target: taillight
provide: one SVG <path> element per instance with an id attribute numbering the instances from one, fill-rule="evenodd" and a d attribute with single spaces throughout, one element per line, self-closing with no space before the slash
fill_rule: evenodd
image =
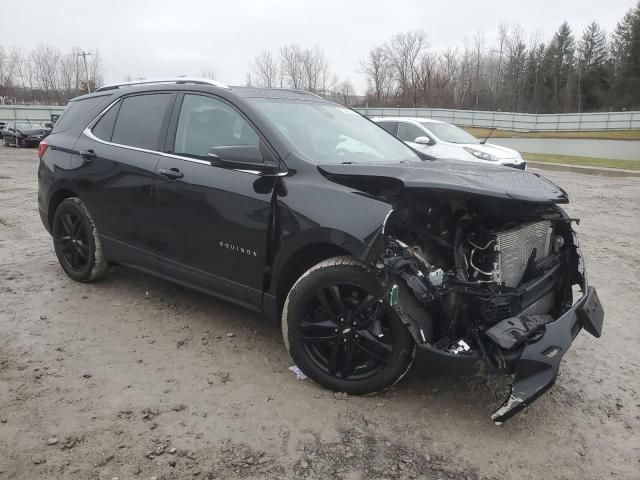
<path id="1" fill-rule="evenodd" d="M 48 147 L 48 143 L 46 139 L 44 140 L 43 140 L 39 143 L 37 153 L 40 160 L 41 160 L 45 153 Z"/>

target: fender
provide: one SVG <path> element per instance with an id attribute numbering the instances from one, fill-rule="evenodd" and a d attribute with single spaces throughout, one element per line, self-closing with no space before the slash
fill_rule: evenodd
<path id="1" fill-rule="evenodd" d="M 382 243 L 380 234 L 385 218 L 391 209 L 391 205 L 347 186 L 341 185 L 305 172 L 300 172 L 282 180 L 282 187 L 275 203 L 277 230 L 277 235 L 272 240 L 273 255 L 271 265 L 271 280 L 265 292 L 265 310 L 272 312 L 273 308 L 266 304 L 277 303 L 278 287 L 289 264 L 304 249 L 316 245 L 324 247 L 333 246 L 338 252 L 347 253 L 366 263 Z"/>

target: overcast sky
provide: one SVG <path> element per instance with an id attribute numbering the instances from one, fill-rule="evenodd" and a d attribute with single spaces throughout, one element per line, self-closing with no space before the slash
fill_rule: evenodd
<path id="1" fill-rule="evenodd" d="M 636 4 L 636 0 L 486 0 L 482 2 L 455 0 L 430 1 L 426 0 L 356 0 L 276 1 L 240 0 L 223 1 L 170 0 L 111 0 L 107 2 L 64 0 L 30 0 L 19 8 L 6 9 L 0 17 L 0 44 L 32 48 L 42 43 L 53 45 L 65 50 L 73 46 L 101 51 L 106 83 L 122 81 L 125 76 L 152 78 L 181 75 L 199 76 L 203 70 L 214 69 L 218 80 L 231 84 L 243 83 L 253 56 L 263 49 L 276 51 L 284 44 L 297 43 L 306 48 L 317 45 L 326 51 L 332 72 L 352 82 L 362 94 L 366 83 L 358 65 L 372 46 L 383 43 L 395 33 L 418 29 L 425 29 L 433 48 L 460 46 L 478 31 L 486 32 L 487 38 L 493 38 L 500 21 L 521 26 L 528 35 L 538 30 L 546 41 L 563 21 L 567 20 L 577 34 L 594 18 L 609 32 L 627 10 Z"/>

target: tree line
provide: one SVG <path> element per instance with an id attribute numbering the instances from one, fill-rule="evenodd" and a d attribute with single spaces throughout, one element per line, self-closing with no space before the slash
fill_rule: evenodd
<path id="1" fill-rule="evenodd" d="M 538 34 L 527 36 L 521 27 L 500 24 L 497 38 L 489 39 L 484 33 L 478 33 L 461 48 L 432 49 L 425 31 L 398 33 L 385 42 L 372 48 L 360 63 L 360 72 L 366 76 L 367 88 L 365 98 L 355 96 L 352 83 L 331 74 L 326 54 L 320 48 L 304 49 L 296 44 L 284 46 L 277 52 L 261 51 L 252 61 L 246 84 L 262 87 L 286 87 L 307 90 L 351 106 L 433 107 L 544 113 L 602 111 L 640 108 L 640 3 L 624 15 L 610 35 L 594 20 L 578 37 L 565 21 L 546 43 Z"/>
<path id="2" fill-rule="evenodd" d="M 521 27 L 500 24 L 495 39 L 479 32 L 460 48 L 433 49 L 424 30 L 398 33 L 382 44 L 373 47 L 359 64 L 359 72 L 365 75 L 367 83 L 365 95 L 357 95 L 351 82 L 332 73 L 327 55 L 321 47 L 303 48 L 297 44 L 285 45 L 275 52 L 263 50 L 253 58 L 246 76 L 246 85 L 262 87 L 303 89 L 349 106 L 437 107 L 541 113 L 602 111 L 640 109 L 640 2 L 622 17 L 612 32 L 607 33 L 595 20 L 578 35 L 564 21 L 550 39 L 543 41 L 539 34 L 527 35 Z M 96 50 L 85 56 L 79 47 L 65 53 L 54 47 L 42 45 L 29 51 L 19 47 L 0 46 L 0 103 L 65 104 L 70 98 L 94 89 L 103 83 L 103 69 L 100 53 Z M 213 71 L 205 71 L 202 76 L 213 76 Z"/>
<path id="3" fill-rule="evenodd" d="M 264 50 L 255 56 L 250 66 L 250 70 L 246 76 L 246 85 L 267 88 L 290 88 L 303 90 L 326 97 L 343 104 L 348 105 L 354 103 L 355 89 L 349 80 L 340 80 L 336 74 L 331 73 L 326 53 L 321 48 L 303 49 L 299 44 L 292 44 L 281 47 L 276 55 L 270 51 Z"/>
<path id="4" fill-rule="evenodd" d="M 64 105 L 71 98 L 93 90 L 102 83 L 103 78 L 102 63 L 99 51 L 85 52 L 76 46 L 65 53 L 54 47 L 42 45 L 32 50 L 14 46 L 8 47 L 0 45 L 0 104 L 35 104 Z"/>
<path id="5" fill-rule="evenodd" d="M 434 107 L 543 113 L 597 111 L 629 109 L 640 109 L 640 2 L 636 7 L 629 10 L 617 24 L 613 32 L 608 35 L 596 21 L 587 26 L 578 38 L 567 22 L 563 22 L 547 43 L 537 34 L 527 37 L 521 27 L 500 24 L 496 39 L 487 39 L 484 34 L 479 33 L 461 49 L 450 48 L 439 51 L 431 49 L 425 31 L 416 31 L 396 34 L 388 41 L 371 49 L 361 66 L 368 83 L 366 102 L 369 106 Z"/>

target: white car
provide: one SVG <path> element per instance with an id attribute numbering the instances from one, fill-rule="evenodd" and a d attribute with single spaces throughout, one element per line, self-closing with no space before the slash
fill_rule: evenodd
<path id="1" fill-rule="evenodd" d="M 376 117 L 371 119 L 416 150 L 440 158 L 504 165 L 524 170 L 526 169 L 526 163 L 518 151 L 508 148 L 483 142 L 457 126 L 444 122 L 432 119 L 412 117 Z"/>

